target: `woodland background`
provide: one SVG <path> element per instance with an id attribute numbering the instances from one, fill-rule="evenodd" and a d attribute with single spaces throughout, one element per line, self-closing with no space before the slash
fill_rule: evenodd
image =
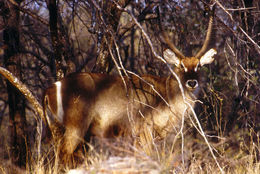
<path id="1" fill-rule="evenodd" d="M 155 57 L 148 42 L 132 17 L 138 21 L 151 41 L 156 53 L 161 55 L 165 45 L 161 42 L 160 25 L 164 28 L 170 38 L 185 55 L 191 55 L 200 49 L 205 38 L 208 20 L 208 6 L 215 6 L 215 13 L 212 37 L 209 48 L 216 48 L 218 53 L 213 64 L 203 68 L 203 82 L 202 91 L 199 98 L 203 103 L 196 106 L 196 112 L 204 131 L 207 135 L 218 161 L 225 172 L 230 173 L 234 171 L 246 173 L 260 173 L 259 135 L 260 127 L 260 81 L 259 77 L 260 69 L 260 0 L 232 0 L 228 1 L 220 0 L 157 0 L 151 1 L 109 0 L 4 0 L 0 2 L 0 66 L 9 70 L 25 84 L 40 102 L 44 90 L 54 82 L 71 73 L 78 72 L 98 72 L 114 74 L 119 74 L 115 62 L 126 69 L 138 74 L 151 74 L 161 76 L 169 74 L 167 66 Z M 8 173 L 12 171 L 21 172 L 27 171 L 40 173 L 40 169 L 47 170 L 45 165 L 39 166 L 46 156 L 39 154 L 37 141 L 39 123 L 31 105 L 20 92 L 5 79 L 0 76 L 0 171 Z M 186 164 L 175 159 L 168 160 L 167 154 L 151 155 L 152 163 L 147 165 L 153 168 L 156 162 L 156 170 L 171 172 L 198 173 L 202 171 L 214 172 L 218 173 L 218 168 L 205 143 L 198 132 L 191 124 L 187 124 L 184 134 L 184 149 L 189 149 L 189 155 L 185 156 Z M 100 163 L 110 165 L 105 161 L 107 152 L 102 155 L 89 155 L 86 160 L 87 169 L 91 171 L 91 167 Z M 45 136 L 43 132 L 40 149 L 44 149 L 47 145 Z M 176 149 L 175 155 L 185 155 Z M 49 172 L 53 174 L 53 167 L 47 167 Z M 161 15 L 161 25 L 158 19 Z"/>

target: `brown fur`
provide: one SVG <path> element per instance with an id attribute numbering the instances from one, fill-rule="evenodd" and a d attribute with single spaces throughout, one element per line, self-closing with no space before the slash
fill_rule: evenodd
<path id="1" fill-rule="evenodd" d="M 65 132 L 63 141 L 62 152 L 66 154 L 72 154 L 85 135 L 104 137 L 113 137 L 121 135 L 129 135 L 131 134 L 140 135 L 144 121 L 154 130 L 155 135 L 162 137 L 166 136 L 170 124 L 177 125 L 180 119 L 184 105 L 178 85 L 176 81 L 173 77 L 167 77 L 143 76 L 143 81 L 132 75 L 131 80 L 127 81 L 127 90 L 119 76 L 112 76 L 101 74 L 81 73 L 67 77 L 61 81 L 62 87 L 63 99 L 64 119 L 62 124 L 65 128 Z M 55 85 L 46 90 L 45 96 L 47 107 L 51 111 L 55 113 L 57 109 L 56 99 L 56 95 L 52 95 L 55 90 Z M 154 90 L 146 82 L 154 86 L 154 88 L 162 97 L 158 96 Z M 174 106 L 170 109 L 165 102 Z M 56 124 L 55 114 L 52 119 Z M 50 127 L 56 128 L 51 122 Z M 187 96 L 191 98 L 188 91 Z M 129 122 L 129 114 L 131 118 Z"/>
<path id="2" fill-rule="evenodd" d="M 65 132 L 62 141 L 61 153 L 65 155 L 63 159 L 67 160 L 74 152 L 78 145 L 82 142 L 84 137 L 88 139 L 92 136 L 105 137 L 127 136 L 132 135 L 146 139 L 151 139 L 151 136 L 156 137 L 165 138 L 168 133 L 173 131 L 177 131 L 180 126 L 180 121 L 183 115 L 187 115 L 187 107 L 185 103 L 177 81 L 172 75 L 167 77 L 160 77 L 148 75 L 141 76 L 141 79 L 132 74 L 129 79 L 124 76 L 125 86 L 120 76 L 115 76 L 103 74 L 91 73 L 77 73 L 69 76 L 60 81 L 61 87 L 61 94 L 63 111 L 64 115 L 58 117 L 57 92 L 57 85 L 52 86 L 46 90 L 44 98 L 44 106 L 45 110 L 49 109 L 53 114 L 46 116 L 51 129 L 55 132 L 57 125 L 65 128 Z M 187 86 L 187 81 L 199 82 L 199 72 L 195 70 L 199 63 L 199 59 L 193 57 L 182 59 L 180 65 L 175 68 L 175 72 L 179 77 L 181 81 L 187 101 L 193 106 L 199 89 L 198 85 L 191 87 Z M 210 59 L 215 54 L 215 50 L 211 50 Z M 211 60 L 206 63 L 211 63 Z"/>

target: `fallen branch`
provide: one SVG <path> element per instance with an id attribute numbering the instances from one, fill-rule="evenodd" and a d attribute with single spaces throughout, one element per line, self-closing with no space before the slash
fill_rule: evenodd
<path id="1" fill-rule="evenodd" d="M 5 77 L 8 81 L 18 89 L 25 97 L 33 106 L 35 113 L 36 114 L 40 115 L 41 118 L 45 123 L 45 119 L 42 106 L 41 105 L 38 101 L 33 95 L 31 91 L 28 89 L 26 85 L 21 82 L 18 78 L 14 76 L 11 72 L 6 69 L 2 67 L 0 67 L 0 74 Z"/>

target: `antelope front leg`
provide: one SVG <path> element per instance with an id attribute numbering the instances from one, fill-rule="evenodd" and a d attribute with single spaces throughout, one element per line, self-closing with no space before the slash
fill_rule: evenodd
<path id="1" fill-rule="evenodd" d="M 81 131 L 79 128 L 73 127 L 66 127 L 65 133 L 63 139 L 60 150 L 61 154 L 61 159 L 64 164 L 69 166 L 70 167 L 76 167 L 73 165 L 77 163 L 76 162 L 73 154 L 76 149 L 78 145 L 82 140 Z"/>

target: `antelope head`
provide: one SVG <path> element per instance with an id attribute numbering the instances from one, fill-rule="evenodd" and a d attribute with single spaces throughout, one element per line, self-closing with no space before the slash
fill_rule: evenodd
<path id="1" fill-rule="evenodd" d="M 176 66 L 175 72 L 181 80 L 183 87 L 184 87 L 189 90 L 195 90 L 199 85 L 199 81 L 198 83 L 199 76 L 198 72 L 200 67 L 207 64 L 211 64 L 214 60 L 213 56 L 217 53 L 215 49 L 213 48 L 209 50 L 205 53 L 209 43 L 212 30 L 213 20 L 213 16 L 210 16 L 208 28 L 205 41 L 204 42 L 202 47 L 198 53 L 195 56 L 191 57 L 187 57 L 182 54 L 176 47 L 172 42 L 170 42 L 168 38 L 164 32 L 162 32 L 165 41 L 169 47 L 171 49 L 166 49 L 163 53 L 164 57 L 168 63 Z"/>

